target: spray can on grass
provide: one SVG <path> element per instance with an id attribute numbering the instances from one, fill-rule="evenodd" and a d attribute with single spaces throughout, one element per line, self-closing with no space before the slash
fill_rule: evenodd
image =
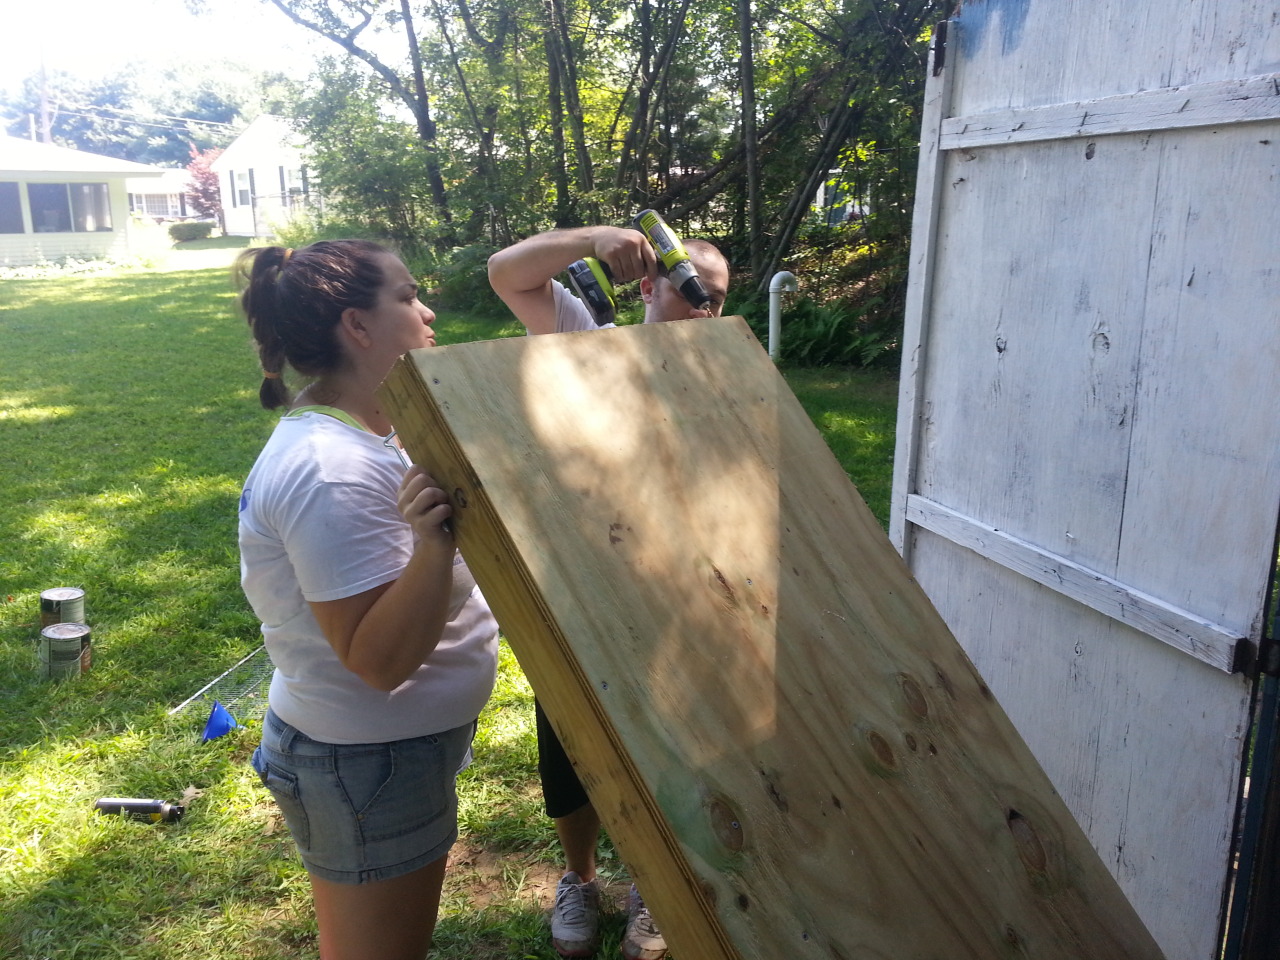
<path id="1" fill-rule="evenodd" d="M 106 797 L 96 801 L 94 807 L 99 813 L 121 815 L 134 820 L 153 823 L 162 822 L 176 822 L 184 815 L 184 807 L 179 804 L 154 799 Z"/>

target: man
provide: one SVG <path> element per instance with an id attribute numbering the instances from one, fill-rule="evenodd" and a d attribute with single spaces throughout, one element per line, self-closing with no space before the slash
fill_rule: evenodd
<path id="1" fill-rule="evenodd" d="M 683 242 L 712 300 L 701 309 L 694 309 L 663 274 L 650 242 L 638 230 L 602 226 L 550 231 L 530 237 L 493 255 L 487 264 L 492 287 L 532 335 L 597 329 L 589 310 L 555 278 L 576 260 L 591 256 L 608 265 L 616 284 L 639 279 L 646 323 L 719 316 L 727 293 L 730 267 L 716 246 L 696 239 Z M 552 818 L 565 855 L 566 870 L 558 885 L 551 923 L 552 944 L 563 958 L 589 957 L 596 951 L 599 904 L 595 857 L 601 822 L 540 706 L 535 702 L 540 775 L 546 813 Z M 658 960 L 666 956 L 666 945 L 633 883 L 628 898 L 628 922 L 621 946 L 626 960 Z"/>

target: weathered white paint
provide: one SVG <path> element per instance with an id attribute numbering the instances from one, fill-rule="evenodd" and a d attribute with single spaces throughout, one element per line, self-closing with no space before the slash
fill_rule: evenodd
<path id="1" fill-rule="evenodd" d="M 948 25 L 943 23 L 935 32 L 929 65 L 930 79 L 927 85 L 922 115 L 922 133 L 910 252 L 910 278 L 904 306 L 903 364 L 897 413 L 893 485 L 889 533 L 891 540 L 906 560 L 910 562 L 910 543 L 906 536 L 907 497 L 917 489 L 918 451 L 916 428 L 922 412 L 923 395 L 918 381 L 926 368 L 925 355 L 929 310 L 933 297 L 934 255 L 939 242 L 938 217 L 942 209 L 943 167 L 945 155 L 940 148 L 940 128 L 950 108 L 950 93 L 955 70 L 943 69 Z"/>
<path id="2" fill-rule="evenodd" d="M 1213 958 L 1228 867 L 1251 683 L 1228 670 L 1234 638 L 1258 638 L 1280 504 L 1280 358 L 1277 190 L 1280 183 L 1280 122 L 1265 83 L 1280 63 L 1280 18 L 1262 2 L 970 0 L 952 25 L 946 68 L 928 89 L 908 302 L 891 536 L 1172 960 Z M 1081 105 L 1102 101 L 1112 116 L 1089 127 Z M 1194 124 L 1172 107 L 1180 91 Z"/>
<path id="3" fill-rule="evenodd" d="M 941 148 L 945 150 L 1038 140 L 1107 135 L 1280 119 L 1280 73 L 1244 81 L 1216 82 L 1066 104 L 1000 111 L 969 117 L 951 117 L 942 123 Z"/>
<path id="4" fill-rule="evenodd" d="M 919 496 L 909 496 L 906 520 L 967 548 L 981 556 L 1143 632 L 1217 669 L 1232 673 L 1237 645 L 1243 638 L 1228 629 L 1134 589 L 1114 579 Z"/>
<path id="5" fill-rule="evenodd" d="M 1240 787 L 1239 759 L 1246 736 L 1240 706 L 1247 682 L 1207 666 L 1086 607 L 917 527 L 913 570 L 954 631 L 962 630 L 966 649 L 1001 705 L 1013 715 L 1018 729 L 1170 960 L 1209 960 L 1217 955 L 1216 921 L 1232 830 L 1231 811 Z"/>

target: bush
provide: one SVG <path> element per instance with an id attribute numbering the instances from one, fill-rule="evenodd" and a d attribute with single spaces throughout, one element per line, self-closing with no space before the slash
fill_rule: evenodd
<path id="1" fill-rule="evenodd" d="M 364 239 L 387 244 L 386 236 L 377 234 L 364 224 L 346 220 L 323 217 L 311 212 L 295 213 L 283 223 L 271 223 L 274 242 L 280 245 L 297 249 L 321 240 Z"/>
<path id="2" fill-rule="evenodd" d="M 168 229 L 169 236 L 176 242 L 182 242 L 201 239 L 206 239 L 210 237 L 215 224 L 211 221 L 185 221 L 171 224 Z"/>
<path id="3" fill-rule="evenodd" d="M 797 366 L 851 365 L 867 367 L 895 362 L 901 331 L 895 326 L 889 329 L 871 319 L 880 305 L 876 297 L 856 306 L 836 300 L 822 303 L 803 295 L 788 303 L 784 301 L 780 317 L 779 362 Z M 752 296 L 725 309 L 725 314 L 742 314 L 764 346 L 768 344 L 768 295 L 761 297 Z"/>
<path id="4" fill-rule="evenodd" d="M 487 259 L 498 248 L 485 244 L 475 244 L 453 249 L 448 258 L 438 266 L 438 285 L 435 295 L 436 302 L 443 308 L 455 311 L 492 315 L 500 313 L 506 309 L 489 284 L 487 269 Z"/>

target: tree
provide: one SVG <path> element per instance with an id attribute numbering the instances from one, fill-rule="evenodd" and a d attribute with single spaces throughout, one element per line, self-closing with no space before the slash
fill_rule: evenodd
<path id="1" fill-rule="evenodd" d="M 144 77 L 131 68 L 99 79 L 79 77 L 65 72 L 32 75 L 25 80 L 18 94 L 0 105 L 9 120 L 5 125 L 9 134 L 27 135 L 32 118 L 47 115 L 52 143 L 137 162 L 177 167 L 186 164 L 191 143 L 202 149 L 227 145 L 241 125 L 256 114 L 257 85 L 239 66 L 222 63 L 196 65 L 181 62 Z"/>
<path id="2" fill-rule="evenodd" d="M 820 267 L 830 282 L 822 295 L 894 311 L 903 281 L 928 27 L 951 7 L 941 0 L 723 0 L 695 4 L 688 0 L 270 0 L 295 22 L 331 40 L 352 59 L 329 67 L 299 106 L 326 187 L 340 194 L 343 214 L 384 233 L 428 243 L 437 250 L 473 243 L 503 244 L 546 227 L 591 222 L 626 223 L 642 207 L 655 207 L 679 230 L 718 238 L 740 274 L 735 288 L 764 290 L 775 270 Z M 827 183 L 854 197 L 856 217 L 832 224 L 814 206 L 818 189 Z"/>
<path id="3" fill-rule="evenodd" d="M 409 0 L 401 0 L 394 6 L 375 0 L 338 0 L 334 4 L 321 0 L 269 0 L 286 16 L 295 23 L 333 42 L 350 55 L 368 66 L 397 100 L 406 107 L 415 119 L 420 148 L 424 156 L 432 198 L 441 219 L 447 223 L 451 220 L 447 191 L 441 175 L 436 126 L 431 113 L 431 105 L 422 74 L 422 66 Z M 385 26 L 401 26 L 405 32 L 408 56 L 412 63 L 412 79 L 408 82 L 392 67 L 361 42 L 361 34 L 376 21 Z"/>
<path id="4" fill-rule="evenodd" d="M 216 219 L 219 229 L 225 232 L 225 220 L 221 201 L 220 180 L 219 175 L 210 168 L 212 164 L 223 151 L 219 148 L 201 150 L 191 143 L 189 152 L 191 159 L 186 168 L 190 175 L 186 197 L 187 201 L 193 210 L 202 217 L 212 217 Z"/>

